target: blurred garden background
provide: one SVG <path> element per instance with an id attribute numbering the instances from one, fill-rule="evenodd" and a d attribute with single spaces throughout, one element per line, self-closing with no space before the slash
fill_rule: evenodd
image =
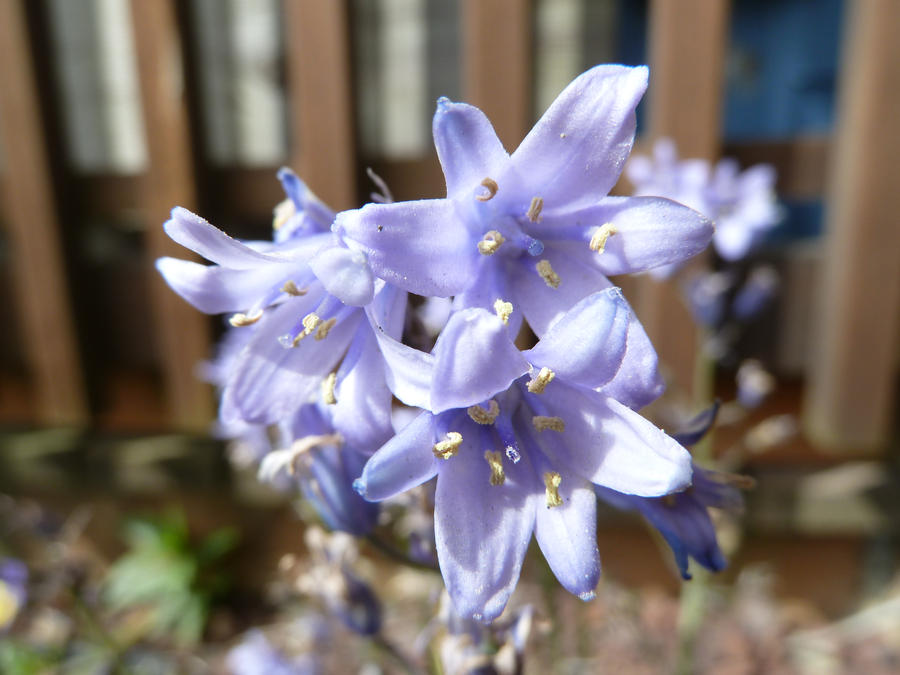
<path id="1" fill-rule="evenodd" d="M 161 255 L 185 256 L 161 229 L 173 205 L 186 206 L 237 238 L 264 239 L 271 234 L 273 209 L 284 197 L 275 171 L 290 165 L 330 207 L 355 208 L 369 200 L 371 168 L 400 200 L 444 196 L 444 182 L 431 140 L 431 119 L 438 96 L 474 103 L 486 112 L 510 151 L 573 76 L 598 63 L 650 64 L 650 88 L 638 111 L 636 154 L 649 155 L 657 138 L 672 138 L 681 157 L 772 164 L 783 217 L 750 261 L 777 273 L 778 291 L 760 318 L 733 340 L 731 358 L 704 370 L 705 329 L 696 327 L 673 282 L 638 277 L 619 280 L 659 351 L 670 390 L 648 413 L 666 428 L 720 399 L 719 418 L 703 450 L 705 460 L 754 480 L 743 513 L 716 518 L 729 569 L 682 583 L 664 543 L 633 515 L 601 510 L 598 539 L 605 570 L 595 602 L 584 604 L 558 588 L 539 556 L 529 557 L 517 606 L 533 606 L 524 672 L 667 672 L 687 662 L 698 672 L 897 672 L 900 668 L 900 454 L 898 380 L 900 321 L 900 3 L 878 0 L 0 0 L 0 298 L 8 325 L 0 334 L 0 673 L 227 672 L 226 654 L 264 630 L 269 646 L 297 655 L 296 672 L 398 672 L 437 667 L 440 576 L 429 570 L 399 570 L 377 542 L 363 540 L 351 555 L 359 575 L 374 584 L 383 606 L 383 638 L 365 638 L 335 612 L 314 571 L 328 549 L 308 508 L 293 495 L 261 485 L 239 446 L 214 437 L 215 392 L 197 376 L 225 323 L 195 311 L 167 288 L 152 264 Z M 741 404 L 738 365 L 759 364 L 755 405 Z"/>

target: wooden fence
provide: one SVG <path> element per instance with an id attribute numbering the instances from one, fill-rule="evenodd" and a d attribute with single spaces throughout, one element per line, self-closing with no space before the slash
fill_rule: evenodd
<path id="1" fill-rule="evenodd" d="M 0 277 L 10 329 L 2 339 L 0 425 L 68 426 L 106 430 L 203 430 L 213 416 L 213 394 L 194 377 L 195 363 L 208 356 L 215 325 L 167 290 L 150 263 L 161 254 L 184 254 L 164 236 L 161 226 L 173 204 L 194 208 L 217 223 L 264 222 L 281 195 L 273 176 L 277 165 L 248 167 L 209 163 L 198 136 L 202 118 L 187 3 L 170 0 L 129 0 L 147 160 L 139 173 L 78 172 L 66 160 L 59 113 L 61 105 L 47 48 L 51 20 L 44 2 L 0 0 L 0 215 L 6 237 Z M 839 121 L 833 136 L 727 148 L 741 159 L 776 163 L 781 193 L 826 197 L 829 227 L 816 285 L 806 374 L 805 419 L 811 437 L 823 445 L 865 450 L 883 446 L 891 428 L 900 330 L 900 192 L 896 185 L 900 152 L 900 44 L 891 33 L 900 23 L 900 3 L 890 0 L 850 3 L 840 90 Z M 360 146 L 357 114 L 366 86 L 357 67 L 364 45 L 358 38 L 366 2 L 342 0 L 284 0 L 279 10 L 284 36 L 283 60 L 289 146 L 285 156 L 326 202 L 339 209 L 364 202 L 363 167 L 372 166 L 401 197 L 437 196 L 444 186 L 433 155 L 385 158 Z M 715 158 L 720 155 L 723 75 L 728 39 L 729 3 L 725 0 L 653 0 L 649 20 L 649 137 L 674 137 L 683 155 Z M 418 6 L 457 23 L 461 98 L 484 108 L 510 150 L 521 139 L 535 117 L 535 72 L 541 27 L 534 15 L 548 4 L 526 0 L 461 0 L 458 4 L 422 2 Z M 690 387 L 696 338 L 672 288 L 644 280 L 636 283 L 636 305 L 663 358 L 680 384 Z M 127 258 L 103 279 L 90 281 L 78 259 L 92 221 L 126 213 L 138 225 L 122 239 Z"/>

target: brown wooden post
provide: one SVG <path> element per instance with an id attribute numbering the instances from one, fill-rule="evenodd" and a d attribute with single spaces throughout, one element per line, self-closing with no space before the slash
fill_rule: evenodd
<path id="1" fill-rule="evenodd" d="M 143 203 L 148 220 L 146 239 L 148 272 L 151 276 L 151 300 L 156 330 L 154 337 L 158 347 L 170 420 L 174 426 L 187 430 L 204 430 L 213 416 L 211 389 L 195 377 L 196 363 L 209 356 L 210 336 L 208 319 L 176 295 L 163 281 L 151 264 L 154 259 L 163 255 L 187 257 L 185 249 L 168 239 L 162 227 L 172 207 L 177 205 L 196 210 L 197 192 L 193 170 L 189 122 L 184 87 L 184 63 L 174 0 L 132 0 L 131 7 L 149 159 Z"/>
<path id="2" fill-rule="evenodd" d="M 285 0 L 286 47 L 292 138 L 291 162 L 293 167 L 323 201 L 334 209 L 357 208 L 352 86 L 349 39 L 348 4 L 346 0 Z"/>
<path id="3" fill-rule="evenodd" d="M 531 3 L 527 0 L 462 0 L 462 56 L 463 88 L 465 101 L 482 109 L 491 121 L 500 139 L 509 151 L 513 151 L 528 131 L 531 120 Z"/>
<path id="4" fill-rule="evenodd" d="M 88 415 L 78 351 L 66 283 L 46 144 L 42 134 L 40 108 L 33 64 L 27 40 L 28 33 L 22 0 L 0 0 L 0 135 L 3 144 L 5 169 L 0 177 L 7 211 L 5 216 L 12 244 L 11 262 L 16 283 L 17 308 L 22 327 L 21 333 L 34 385 L 38 421 L 48 425 L 84 425 Z"/>
<path id="5" fill-rule="evenodd" d="M 900 335 L 900 196 L 897 183 L 900 152 L 900 87 L 900 45 L 895 32 L 900 23 L 900 4 L 893 0 L 872 0 L 847 5 L 852 14 L 842 69 L 838 123 L 831 161 L 827 213 L 827 241 L 818 302 L 817 343 L 807 367 L 807 390 L 804 422 L 811 439 L 824 446 L 852 450 L 872 450 L 883 446 L 889 438 Z"/>
<path id="6" fill-rule="evenodd" d="M 680 157 L 697 157 L 715 161 L 719 152 L 723 78 L 730 3 L 726 0 L 655 0 L 651 3 L 649 25 L 650 83 L 648 93 L 650 140 L 666 137 L 675 140 Z M 660 283 L 648 278 L 641 280 L 636 310 L 657 350 L 675 389 L 686 393 L 690 400 L 705 396 L 695 381 L 698 332 L 675 284 L 670 282 Z"/>

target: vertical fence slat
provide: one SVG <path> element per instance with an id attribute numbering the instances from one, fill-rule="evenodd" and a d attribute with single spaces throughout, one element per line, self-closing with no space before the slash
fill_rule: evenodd
<path id="1" fill-rule="evenodd" d="M 347 0 L 285 0 L 287 74 L 291 107 L 292 165 L 320 198 L 333 208 L 342 209 L 357 207 L 352 92 Z"/>
<path id="2" fill-rule="evenodd" d="M 827 244 L 818 300 L 818 339 L 807 367 L 807 396 L 805 402 L 805 426 L 813 440 L 825 446 L 859 450 L 876 449 L 887 441 L 892 415 L 900 325 L 900 193 L 897 188 L 896 160 L 900 155 L 900 134 L 896 125 L 900 115 L 900 43 L 895 32 L 900 23 L 900 4 L 893 0 L 871 0 L 847 5 L 853 13 L 841 80 L 837 134 L 831 161 L 827 216 Z"/>
<path id="3" fill-rule="evenodd" d="M 5 168 L 2 178 L 12 250 L 10 258 L 16 281 L 20 317 L 23 325 L 22 337 L 32 373 L 39 421 L 51 425 L 80 425 L 86 422 L 87 408 L 64 272 L 47 152 L 40 124 L 39 103 L 33 62 L 30 56 L 23 2 L 19 0 L 0 0 L 0 128 L 4 149 Z"/>
<path id="4" fill-rule="evenodd" d="M 714 161 L 719 151 L 724 59 L 730 4 L 727 0 L 653 0 L 650 11 L 649 42 L 650 77 L 648 118 L 651 138 L 669 137 L 675 141 L 681 157 L 699 157 Z M 705 395 L 696 389 L 695 370 L 698 336 L 693 320 L 673 283 L 641 279 L 637 311 L 677 390 L 693 398 Z"/>
<path id="5" fill-rule="evenodd" d="M 463 35 L 462 64 L 464 100 L 481 108 L 491 121 L 500 139 L 508 150 L 514 150 L 527 132 L 530 120 L 531 82 L 531 3 L 527 0 L 464 0 L 462 4 L 462 23 Z"/>
<path id="6" fill-rule="evenodd" d="M 197 195 L 192 160 L 189 121 L 184 88 L 184 63 L 174 0 L 132 0 L 131 8 L 149 160 L 145 183 L 144 204 L 149 223 L 145 241 L 149 260 L 164 255 L 185 256 L 185 250 L 167 238 L 161 226 L 175 204 L 196 210 Z M 171 291 L 148 263 L 148 272 L 151 276 L 151 300 L 169 418 L 174 427 L 197 430 L 205 428 L 212 416 L 212 400 L 209 387 L 195 378 L 196 363 L 208 356 L 210 339 L 208 320 Z"/>

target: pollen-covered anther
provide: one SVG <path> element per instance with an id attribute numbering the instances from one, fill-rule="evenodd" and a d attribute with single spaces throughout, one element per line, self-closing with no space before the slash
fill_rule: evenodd
<path id="1" fill-rule="evenodd" d="M 499 188 L 497 182 L 487 176 L 481 181 L 480 185 L 484 187 L 489 191 L 485 194 L 476 195 L 476 199 L 483 202 L 489 201 L 491 199 L 495 196 Z"/>
<path id="2" fill-rule="evenodd" d="M 273 229 L 277 231 L 286 224 L 288 220 L 296 214 L 296 208 L 292 200 L 288 198 L 276 205 L 273 212 Z"/>
<path id="3" fill-rule="evenodd" d="M 603 253 L 609 237 L 617 233 L 617 230 L 612 223 L 605 223 L 594 231 L 590 240 L 589 245 L 589 249 L 598 253 Z"/>
<path id="4" fill-rule="evenodd" d="M 337 372 L 331 372 L 322 382 L 322 393 L 324 402 L 329 405 L 333 405 L 336 404 L 335 389 Z"/>
<path id="5" fill-rule="evenodd" d="M 499 231 L 491 230 L 486 232 L 482 240 L 478 242 L 477 247 L 479 251 L 482 255 L 493 255 L 505 241 L 505 239 Z"/>
<path id="6" fill-rule="evenodd" d="M 485 450 L 484 457 L 491 469 L 490 484 L 494 486 L 502 485 L 505 481 L 505 474 L 502 462 L 502 454 L 497 451 Z"/>
<path id="7" fill-rule="evenodd" d="M 436 457 L 447 460 L 456 455 L 463 439 L 461 434 L 457 432 L 451 431 L 445 435 L 445 439 L 436 443 L 433 447 L 433 452 Z"/>
<path id="8" fill-rule="evenodd" d="M 543 206 L 543 199 L 540 197 L 533 197 L 526 215 L 530 222 L 536 223 L 540 221 L 541 217 L 540 217 Z"/>
<path id="9" fill-rule="evenodd" d="M 551 263 L 546 259 L 541 259 L 536 265 L 536 270 L 548 286 L 554 289 L 558 288 L 561 282 L 560 278 L 553 269 Z"/>
<path id="10" fill-rule="evenodd" d="M 336 318 L 332 317 L 320 323 L 316 328 L 315 337 L 316 340 L 322 340 L 326 338 L 333 327 L 337 322 Z"/>
<path id="11" fill-rule="evenodd" d="M 510 317 L 514 309 L 512 303 L 504 301 L 498 298 L 494 303 L 493 306 L 495 312 L 498 317 L 502 321 L 504 325 L 507 325 Z"/>
<path id="12" fill-rule="evenodd" d="M 545 485 L 545 491 L 547 506 L 549 508 L 561 506 L 563 501 L 559 494 L 559 488 L 562 479 L 559 473 L 555 472 L 544 472 L 543 477 Z"/>
<path id="13" fill-rule="evenodd" d="M 290 447 L 291 458 L 288 467 L 288 473 L 292 475 L 296 472 L 297 463 L 300 458 L 311 450 L 317 447 L 330 445 L 339 446 L 343 444 L 343 437 L 337 433 L 332 434 L 316 435 L 311 435 L 303 437 L 294 441 Z"/>
<path id="14" fill-rule="evenodd" d="M 322 323 L 322 319 L 315 313 L 308 313 L 301 321 L 303 328 L 293 339 L 292 344 L 295 348 L 306 337 L 315 331 Z"/>
<path id="15" fill-rule="evenodd" d="M 229 319 L 230 324 L 235 327 L 242 327 L 252 325 L 259 321 L 263 314 L 262 310 L 258 310 L 250 314 L 238 313 L 233 314 Z"/>
<path id="16" fill-rule="evenodd" d="M 558 432 L 562 432 L 565 431 L 565 422 L 561 417 L 555 416 L 546 416 L 536 415 L 538 416 L 533 416 L 532 421 L 534 428 L 539 432 L 550 430 Z"/>
<path id="17" fill-rule="evenodd" d="M 477 423 L 483 425 L 488 425 L 494 422 L 499 413 L 499 406 L 495 400 L 492 399 L 488 401 L 488 409 L 486 410 L 479 405 L 475 405 L 468 408 L 467 412 L 470 418 Z"/>
<path id="18" fill-rule="evenodd" d="M 555 372 L 546 367 L 542 367 L 536 376 L 533 377 L 527 384 L 527 388 L 530 393 L 537 394 L 543 393 L 546 387 L 555 377 Z"/>
<path id="19" fill-rule="evenodd" d="M 304 288 L 299 288 L 294 281 L 289 280 L 284 283 L 281 289 L 281 291 L 288 295 L 294 296 L 296 297 L 305 295 L 308 293 L 308 289 Z"/>

